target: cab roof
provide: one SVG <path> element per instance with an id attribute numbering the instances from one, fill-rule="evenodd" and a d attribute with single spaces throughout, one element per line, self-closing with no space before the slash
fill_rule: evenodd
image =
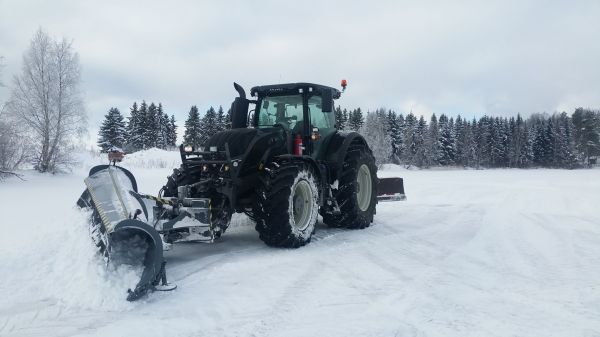
<path id="1" fill-rule="evenodd" d="M 289 94 L 297 94 L 299 89 L 303 89 L 304 92 L 315 91 L 322 92 L 326 90 L 331 90 L 333 98 L 336 99 L 340 97 L 341 93 L 340 91 L 334 88 L 322 85 L 311 83 L 300 82 L 298 83 L 276 84 L 272 85 L 256 86 L 251 88 L 251 96 L 269 96 Z"/>

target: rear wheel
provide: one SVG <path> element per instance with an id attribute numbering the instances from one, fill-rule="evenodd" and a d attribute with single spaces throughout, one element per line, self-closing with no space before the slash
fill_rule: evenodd
<path id="1" fill-rule="evenodd" d="M 378 187 L 377 170 L 374 157 L 365 145 L 353 145 L 347 152 L 338 182 L 338 188 L 333 192 L 340 209 L 340 214 L 326 213 L 322 214 L 324 223 L 331 227 L 340 227 L 354 229 L 361 229 L 367 227 L 372 223 L 377 202 L 377 191 Z"/>
<path id="2" fill-rule="evenodd" d="M 256 218 L 256 229 L 259 233 L 260 239 L 271 246 L 294 248 L 302 246 L 309 242 L 314 231 L 318 215 L 318 203 L 319 197 L 316 178 L 313 172 L 306 164 L 288 164 L 284 165 L 274 164 L 266 168 L 262 180 L 262 186 L 258 189 L 257 204 L 253 212 Z"/>

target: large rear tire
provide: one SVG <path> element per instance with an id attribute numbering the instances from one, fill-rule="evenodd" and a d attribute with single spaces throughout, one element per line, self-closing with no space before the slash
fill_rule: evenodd
<path id="1" fill-rule="evenodd" d="M 256 228 L 262 241 L 271 246 L 291 248 L 296 248 L 309 243 L 314 232 L 318 216 L 318 209 L 319 191 L 317 185 L 317 179 L 308 165 L 294 163 L 282 165 L 275 163 L 266 168 L 262 177 L 262 185 L 258 190 L 257 203 L 253 212 L 256 218 Z"/>
<path id="2" fill-rule="evenodd" d="M 340 214 L 328 213 L 322 213 L 324 223 L 331 227 L 355 229 L 362 229 L 368 227 L 373 222 L 377 201 L 378 182 L 377 175 L 377 169 L 373 155 L 366 146 L 357 144 L 350 147 L 346 155 L 340 176 L 338 179 L 338 188 L 332 191 L 340 208 Z"/>

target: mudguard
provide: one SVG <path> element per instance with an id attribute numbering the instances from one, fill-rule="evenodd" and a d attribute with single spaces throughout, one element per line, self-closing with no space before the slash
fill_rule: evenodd
<path id="1" fill-rule="evenodd" d="M 367 143 L 362 136 L 358 132 L 350 131 L 337 131 L 330 140 L 328 146 L 324 159 L 330 169 L 330 184 L 336 179 L 338 179 L 340 171 L 343 165 L 345 156 L 349 147 L 353 143 L 358 143 L 365 146 L 370 151 L 371 151 Z"/>

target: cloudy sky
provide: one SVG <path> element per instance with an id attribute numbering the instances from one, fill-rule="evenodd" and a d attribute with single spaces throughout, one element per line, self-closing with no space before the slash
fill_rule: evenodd
<path id="1" fill-rule="evenodd" d="M 97 127 L 108 108 L 114 106 L 126 112 L 133 101 L 147 100 L 163 103 L 167 112 L 182 120 L 192 104 L 204 110 L 211 105 L 229 105 L 235 95 L 231 82 L 236 81 L 248 89 L 253 85 L 305 81 L 338 86 L 341 78 L 347 79 L 350 87 L 338 103 L 349 108 L 360 106 L 365 110 L 386 107 L 398 111 L 429 115 L 433 112 L 467 116 L 527 114 L 537 112 L 571 111 L 578 106 L 600 108 L 600 1 L 290 1 L 64 1 L 0 0 L 0 56 L 4 56 L 4 82 L 10 86 L 11 77 L 20 71 L 22 55 L 35 31 L 41 27 L 52 36 L 72 39 L 81 59 L 82 77 L 91 127 Z M 10 88 L 0 88 L 0 102 L 7 98 Z"/>

